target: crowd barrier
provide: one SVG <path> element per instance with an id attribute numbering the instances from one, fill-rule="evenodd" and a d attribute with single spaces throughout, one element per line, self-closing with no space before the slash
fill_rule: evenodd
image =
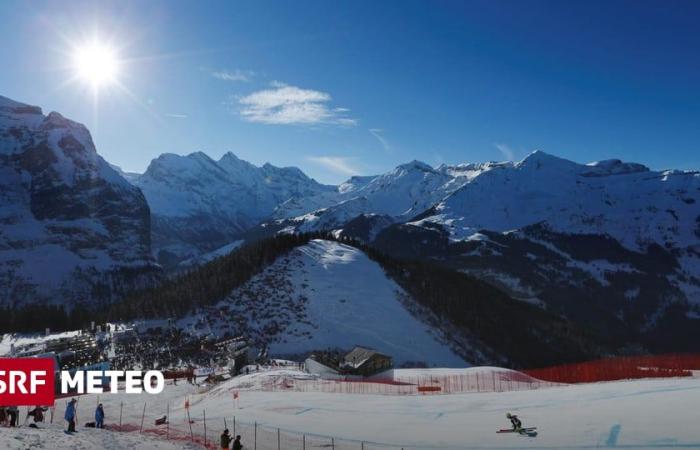
<path id="1" fill-rule="evenodd" d="M 168 422 L 155 427 L 155 419 L 161 415 L 159 410 L 156 415 L 145 407 L 143 425 L 135 423 L 115 423 L 106 425 L 107 429 L 114 432 L 146 433 L 170 441 L 188 442 L 206 449 L 219 449 L 220 437 L 224 429 L 228 428 L 232 438 L 239 434 L 244 448 L 251 450 L 307 450 L 323 448 L 334 450 L 381 450 L 385 449 L 408 450 L 413 448 L 391 444 L 339 438 L 317 434 L 299 432 L 276 427 L 261 423 L 245 421 L 233 415 L 225 419 L 219 418 L 213 420 L 206 418 L 206 411 L 193 408 L 172 414 Z M 123 415 L 133 417 L 134 411 L 123 411 Z M 135 410 L 139 406 L 133 405 L 128 407 Z"/>

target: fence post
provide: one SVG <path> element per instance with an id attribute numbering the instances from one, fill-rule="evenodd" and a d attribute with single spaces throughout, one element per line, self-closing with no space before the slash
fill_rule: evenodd
<path id="1" fill-rule="evenodd" d="M 364 442 L 361 442 L 361 450 L 364 450 Z"/>
<path id="2" fill-rule="evenodd" d="M 257 421 L 255 421 L 254 428 L 254 450 L 257 450 Z"/>
<path id="3" fill-rule="evenodd" d="M 123 402 L 124 401 L 120 402 L 120 407 L 119 424 L 119 430 L 122 431 L 122 414 L 123 406 Z"/>
<path id="4" fill-rule="evenodd" d="M 278 449 L 279 450 L 280 450 L 280 441 L 281 443 L 280 436 L 280 430 L 278 427 L 277 432 Z"/>
<path id="5" fill-rule="evenodd" d="M 335 448 L 334 442 L 334 438 L 331 438 L 331 444 L 332 450 L 336 449 Z"/>
<path id="6" fill-rule="evenodd" d="M 303 434 L 303 450 L 306 450 L 306 443 L 305 434 Z"/>
<path id="7" fill-rule="evenodd" d="M 233 420 L 233 435 L 236 436 L 236 418 L 234 415 Z"/>
<path id="8" fill-rule="evenodd" d="M 190 417 L 189 408 L 186 409 L 187 413 L 187 418 L 191 435 L 191 441 L 194 442 L 193 432 L 192 427 L 192 422 Z"/>
<path id="9" fill-rule="evenodd" d="M 206 417 L 206 411 L 204 408 L 203 412 L 204 430 L 204 442 L 205 448 L 207 445 L 207 436 Z"/>
<path id="10" fill-rule="evenodd" d="M 145 416 L 146 402 L 144 402 L 144 406 L 143 409 L 141 422 L 140 429 L 140 433 L 142 432 L 144 420 Z"/>
<path id="11" fill-rule="evenodd" d="M 170 419 L 169 408 L 169 400 L 167 404 L 166 417 L 166 440 L 170 439 L 169 438 L 169 423 Z"/>

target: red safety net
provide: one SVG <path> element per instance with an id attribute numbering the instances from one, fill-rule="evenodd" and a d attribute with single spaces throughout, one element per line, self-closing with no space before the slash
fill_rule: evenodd
<path id="1" fill-rule="evenodd" d="M 537 379 L 560 383 L 583 383 L 629 379 L 677 377 L 687 377 L 693 375 L 693 370 L 700 370 L 700 354 L 666 354 L 663 355 L 629 356 L 609 358 L 578 363 L 561 365 L 544 368 L 524 370 L 523 372 Z"/>

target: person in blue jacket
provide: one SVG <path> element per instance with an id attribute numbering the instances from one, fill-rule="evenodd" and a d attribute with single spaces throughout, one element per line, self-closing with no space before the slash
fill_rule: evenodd
<path id="1" fill-rule="evenodd" d="M 67 405 L 66 410 L 64 415 L 64 419 L 68 422 L 68 427 L 67 432 L 75 432 L 75 428 L 76 410 L 75 405 L 77 401 L 74 397 Z"/>
<path id="2" fill-rule="evenodd" d="M 104 428 L 103 421 L 104 423 L 104 414 L 103 405 L 100 403 L 97 407 L 95 411 L 95 427 L 98 428 Z"/>

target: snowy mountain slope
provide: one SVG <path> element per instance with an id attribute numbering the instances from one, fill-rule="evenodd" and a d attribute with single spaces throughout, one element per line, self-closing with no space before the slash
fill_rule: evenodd
<path id="1" fill-rule="evenodd" d="M 514 296 L 564 313 L 569 317 L 593 326 L 602 332 L 634 340 L 642 333 L 646 344 L 658 349 L 675 350 L 696 348 L 679 337 L 696 328 L 700 286 L 700 175 L 696 172 L 665 171 L 654 172 L 641 165 L 614 160 L 582 165 L 536 151 L 519 163 L 484 172 L 413 221 L 389 227 L 379 234 L 374 244 L 385 252 L 412 258 L 431 258 L 489 281 L 505 289 Z"/>
<path id="2" fill-rule="evenodd" d="M 150 222 L 148 205 L 140 191 L 125 180 L 97 154 L 88 130 L 82 125 L 64 118 L 56 111 L 44 116 L 41 109 L 0 97 L 0 297 L 0 306 L 16 306 L 29 302 L 50 302 L 63 303 L 111 301 L 122 292 L 149 279 L 154 269 L 150 254 Z"/>
<path id="3" fill-rule="evenodd" d="M 213 160 L 203 153 L 199 152 L 184 156 L 164 154 L 153 160 L 145 173 L 134 180 L 134 184 L 141 188 L 152 210 L 154 251 L 162 263 L 170 264 L 208 252 L 231 242 L 242 232 L 272 215 L 274 209 L 284 202 L 334 191 L 334 187 L 324 186 L 309 178 L 296 168 L 279 168 L 268 164 L 258 167 L 239 159 L 232 153 L 227 153 L 218 161 Z"/>
<path id="4" fill-rule="evenodd" d="M 270 224 L 270 228 L 287 232 L 296 231 L 306 232 L 342 228 L 345 224 L 361 215 L 378 215 L 390 218 L 389 223 L 396 221 L 406 221 L 421 213 L 446 197 L 483 172 L 501 166 L 497 163 L 475 164 L 452 166 L 443 165 L 436 169 L 418 160 L 398 166 L 393 170 L 381 175 L 369 177 L 353 177 L 339 186 L 336 196 L 326 195 L 303 199 L 292 205 L 280 205 L 275 214 L 278 219 L 275 224 Z"/>
<path id="5" fill-rule="evenodd" d="M 296 248 L 288 256 L 280 258 L 260 274 L 233 292 L 216 307 L 225 311 L 224 329 L 236 325 L 238 330 L 244 330 L 259 345 L 268 345 L 272 354 L 300 354 L 308 351 L 339 347 L 345 349 L 358 345 L 368 346 L 393 356 L 395 363 L 400 364 L 407 361 L 425 361 L 431 365 L 466 366 L 464 360 L 452 351 L 439 332 L 410 314 L 402 302 L 411 302 L 403 290 L 385 275 L 381 267 L 356 248 L 330 241 L 312 240 L 309 244 Z M 204 314 L 198 317 L 185 319 L 181 324 L 214 321 L 210 326 L 219 330 L 222 325 L 219 318 Z"/>
<path id="6" fill-rule="evenodd" d="M 697 220 L 700 214 L 700 173 L 675 171 L 654 172 L 643 166 L 614 160 L 582 165 L 540 152 L 534 152 L 522 161 L 503 170 L 484 172 L 436 206 L 434 215 L 424 220 L 439 224 L 446 225 L 453 239 L 463 239 L 482 229 L 501 232 L 544 222 L 554 231 L 576 234 L 607 234 L 631 250 L 644 250 L 653 243 L 669 248 L 683 248 L 700 243 L 700 231 Z"/>

